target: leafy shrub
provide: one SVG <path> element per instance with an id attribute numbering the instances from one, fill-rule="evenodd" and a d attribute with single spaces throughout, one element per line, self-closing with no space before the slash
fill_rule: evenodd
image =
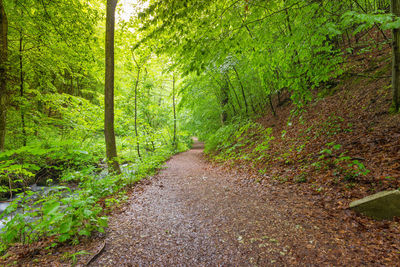
<path id="1" fill-rule="evenodd" d="M 239 125 L 237 124 L 229 124 L 220 128 L 206 141 L 205 148 L 205 152 L 208 153 L 213 152 L 211 151 L 216 151 L 224 147 L 227 147 L 232 144 L 231 141 L 232 143 L 231 136 L 232 138 L 239 127 Z"/>
<path id="2" fill-rule="evenodd" d="M 253 151 L 258 154 L 258 160 L 262 160 L 268 156 L 267 151 L 270 145 L 270 141 L 274 139 L 271 128 L 264 128 L 261 124 L 248 120 L 244 120 L 221 127 L 211 138 L 207 140 L 205 151 L 206 153 L 219 152 L 219 155 L 215 158 L 232 159 L 242 159 L 247 160 L 250 158 L 248 154 L 241 155 L 240 149 L 247 146 L 252 146 L 254 140 L 257 140 L 256 145 Z"/>
<path id="3" fill-rule="evenodd" d="M 342 150 L 342 146 L 333 142 L 327 143 L 325 148 L 319 152 L 320 156 L 318 161 L 315 162 L 311 165 L 318 169 L 324 167 L 331 167 L 335 169 L 337 175 L 341 175 L 345 181 L 355 181 L 359 177 L 367 175 L 370 171 L 357 159 L 352 158 L 346 155 L 347 153 L 346 151 L 340 152 Z"/>
<path id="4" fill-rule="evenodd" d="M 20 191 L 24 188 L 32 184 L 39 182 L 43 182 L 48 178 L 58 178 L 64 169 L 79 169 L 85 166 L 95 165 L 98 161 L 99 157 L 82 149 L 79 143 L 73 141 L 55 142 L 36 144 L 19 148 L 14 150 L 9 150 L 0 154 L 0 185 L 9 186 L 9 197 L 15 191 Z M 44 179 L 39 175 L 41 171 L 48 173 L 47 178 L 45 174 Z"/>
<path id="5" fill-rule="evenodd" d="M 78 170 L 74 168 L 78 164 L 92 163 L 94 159 L 85 153 L 81 157 L 71 161 L 70 157 L 75 149 L 70 148 L 70 153 L 66 153 L 62 159 L 69 159 L 62 163 L 71 168 L 64 171 L 60 181 L 78 183 L 78 188 L 74 191 L 66 186 L 53 186 L 47 193 L 43 192 L 35 193 L 30 190 L 26 190 L 15 199 L 0 216 L 0 219 L 8 218 L 7 224 L 0 232 L 0 253 L 5 251 L 9 246 L 16 242 L 27 244 L 37 241 L 45 237 L 56 237 L 55 245 L 59 242 L 71 241 L 76 244 L 81 236 L 88 236 L 94 231 L 103 232 L 107 224 L 107 217 L 99 203 L 103 198 L 107 208 L 120 202 L 117 198 L 124 198 L 123 192 L 115 197 L 109 197 L 114 195 L 127 185 L 132 184 L 156 171 L 172 154 L 171 150 L 164 148 L 126 167 L 123 175 L 106 175 L 102 177 L 95 166 L 89 165 Z M 62 154 L 52 154 L 52 149 L 42 149 L 40 153 L 49 157 L 53 155 L 61 155 Z M 32 151 L 27 148 L 11 155 L 21 156 L 21 151 Z M 75 155 L 80 156 L 79 150 Z M 61 159 L 57 156 L 52 159 Z"/>

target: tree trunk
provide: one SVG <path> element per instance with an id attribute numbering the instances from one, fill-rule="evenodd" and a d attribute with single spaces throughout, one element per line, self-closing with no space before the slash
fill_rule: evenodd
<path id="1" fill-rule="evenodd" d="M 117 154 L 115 137 L 114 128 L 114 38 L 115 16 L 115 11 L 117 3 L 117 0 L 107 0 L 106 23 L 106 31 L 105 54 L 105 123 L 104 130 L 105 134 L 106 152 L 109 170 L 116 173 L 121 173 L 119 165 L 117 158 Z"/>
<path id="2" fill-rule="evenodd" d="M 243 99 L 244 99 L 245 107 L 246 115 L 249 115 L 248 110 L 248 106 L 244 90 L 244 87 L 241 81 L 238 73 L 235 67 L 233 67 L 234 72 L 235 72 L 238 79 L 239 83 L 241 87 L 241 91 Z"/>
<path id="3" fill-rule="evenodd" d="M 272 99 L 272 95 L 270 94 L 269 93 L 268 97 L 271 110 L 274 116 L 276 117 L 277 114 L 276 113 L 275 109 L 273 105 Z"/>
<path id="4" fill-rule="evenodd" d="M 8 46 L 7 38 L 8 30 L 8 22 L 3 3 L 3 0 L 0 0 L 0 151 L 4 151 L 5 144 L 6 126 L 7 101 L 7 76 Z"/>
<path id="5" fill-rule="evenodd" d="M 224 124 L 227 122 L 228 118 L 228 113 L 227 106 L 229 102 L 229 93 L 228 95 L 229 89 L 229 85 L 227 81 L 225 81 L 225 84 L 220 88 L 221 90 L 221 109 L 222 107 L 221 120 L 222 124 Z"/>
<path id="6" fill-rule="evenodd" d="M 19 57 L 20 77 L 20 95 L 22 104 L 20 107 L 21 124 L 22 132 L 22 136 L 23 146 L 27 146 L 27 139 L 25 125 L 25 117 L 23 101 L 24 93 L 24 82 L 23 63 L 23 54 L 22 56 L 23 50 L 23 36 L 22 29 L 20 29 L 19 48 Z"/>
<path id="7" fill-rule="evenodd" d="M 135 100 L 134 104 L 135 108 L 134 117 L 134 123 L 136 139 L 136 147 L 139 158 L 141 159 L 140 146 L 139 140 L 138 137 L 137 119 L 137 105 L 138 91 L 137 93 L 140 76 L 140 68 L 138 64 L 137 65 L 137 75 L 135 85 L 135 90 L 134 92 L 135 96 Z"/>
<path id="8" fill-rule="evenodd" d="M 172 94 L 173 98 L 173 107 L 174 125 L 173 142 L 173 149 L 176 150 L 177 146 L 176 136 L 177 128 L 176 111 L 175 94 L 175 76 L 173 73 L 173 90 Z"/>
<path id="9" fill-rule="evenodd" d="M 227 78 L 228 84 L 230 84 L 232 88 L 232 90 L 233 92 L 237 103 L 240 111 L 242 110 L 241 104 L 237 95 L 235 88 L 230 79 L 228 75 L 229 74 L 225 74 L 226 80 Z"/>
<path id="10" fill-rule="evenodd" d="M 400 29 L 396 28 L 398 29 L 393 29 L 393 33 L 392 54 L 392 81 L 393 99 L 393 103 L 392 107 L 397 113 L 400 108 Z M 396 17 L 400 16 L 400 0 L 391 0 L 391 11 Z"/>

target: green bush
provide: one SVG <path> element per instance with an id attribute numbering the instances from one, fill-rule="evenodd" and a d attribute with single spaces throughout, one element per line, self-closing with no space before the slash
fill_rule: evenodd
<path id="1" fill-rule="evenodd" d="M 247 119 L 242 121 L 238 121 L 224 126 L 217 130 L 215 134 L 210 137 L 206 142 L 205 151 L 207 153 L 212 153 L 219 152 L 217 158 L 230 159 L 249 159 L 248 155 L 241 155 L 241 148 L 248 146 L 253 146 L 254 140 L 258 140 L 255 143 L 254 153 L 257 153 L 258 159 L 261 160 L 268 154 L 266 153 L 269 148 L 270 142 L 274 138 L 271 134 L 273 129 L 269 128 L 265 128 L 260 124 Z"/>
<path id="2" fill-rule="evenodd" d="M 115 195 L 124 187 L 154 173 L 173 154 L 171 150 L 165 147 L 154 153 L 126 166 L 122 175 L 106 175 L 102 177 L 99 173 L 99 169 L 93 165 L 83 166 L 88 163 L 93 163 L 95 158 L 88 156 L 88 154 L 77 151 L 70 147 L 63 156 L 58 149 L 51 149 L 33 150 L 28 147 L 9 154 L 18 159 L 24 153 L 29 156 L 40 153 L 54 160 L 58 160 L 67 167 L 60 178 L 60 183 L 75 183 L 79 186 L 75 191 L 66 186 L 52 186 L 47 194 L 42 192 L 37 193 L 27 190 L 20 194 L 0 216 L 0 220 L 8 216 L 9 220 L 6 225 L 0 232 L 0 253 L 5 251 L 9 246 L 16 242 L 26 244 L 34 242 L 46 237 L 56 236 L 56 240 L 53 245 L 62 242 L 71 241 L 76 244 L 79 240 L 79 236 L 88 236 L 94 231 L 103 232 L 107 224 L 107 217 L 99 203 L 104 198 L 107 207 L 119 203 L 118 198 L 123 198 L 123 194 Z M 74 168 L 80 165 L 80 169 Z M 73 159 L 73 155 L 78 156 Z"/>

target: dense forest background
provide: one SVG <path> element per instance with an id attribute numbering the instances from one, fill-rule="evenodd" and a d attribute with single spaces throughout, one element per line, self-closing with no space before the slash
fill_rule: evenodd
<path id="1" fill-rule="evenodd" d="M 192 135 L 206 141 L 206 153 L 215 160 L 243 166 L 246 171 L 255 173 L 257 182 L 270 178 L 281 182 L 310 183 L 316 192 L 330 192 L 332 187 L 348 197 L 399 186 L 398 112 L 400 108 L 399 71 L 400 0 L 354 0 L 334 1 L 316 0 L 136 1 L 118 1 L 44 0 L 0 0 L 0 150 L 0 197 L 4 200 L 20 197 L 0 215 L 3 220 L 0 251 L 4 251 L 15 242 L 27 244 L 52 236 L 52 245 L 68 241 L 78 242 L 81 236 L 88 236 L 94 231 L 103 231 L 107 224 L 105 210 L 120 202 L 127 186 L 158 169 L 167 158 L 190 147 Z M 112 98 L 108 98 L 113 104 L 117 158 L 106 158 L 105 126 L 105 47 L 107 5 L 116 5 L 114 84 Z M 111 160 L 120 163 L 122 175 L 107 171 L 105 167 Z M 47 193 L 39 197 L 35 190 L 39 187 Z"/>

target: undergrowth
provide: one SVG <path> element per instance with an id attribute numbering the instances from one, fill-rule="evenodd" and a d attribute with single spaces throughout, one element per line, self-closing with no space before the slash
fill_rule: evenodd
<path id="1" fill-rule="evenodd" d="M 307 128 L 304 128 L 297 133 L 295 137 L 290 137 L 285 129 L 278 133 L 272 134 L 273 128 L 266 128 L 259 123 L 250 120 L 242 121 L 237 121 L 222 127 L 207 141 L 205 152 L 213 159 L 219 162 L 244 163 L 256 170 L 259 174 L 264 175 L 274 166 L 297 166 L 298 174 L 291 177 L 291 181 L 299 183 L 310 181 L 310 177 L 314 172 L 321 173 L 330 171 L 333 175 L 332 183 L 338 183 L 340 180 L 346 183 L 355 181 L 366 176 L 370 172 L 362 162 L 357 158 L 351 157 L 341 144 L 338 144 L 333 141 L 325 143 L 318 152 L 308 153 L 312 148 L 314 143 L 321 138 L 322 135 L 328 140 L 341 133 L 351 132 L 350 125 L 344 123 L 344 119 L 339 116 L 334 115 L 330 115 L 327 120 L 313 124 Z M 300 125 L 305 124 L 302 120 L 302 116 L 297 117 Z M 287 127 L 292 127 L 293 122 L 289 121 Z M 286 178 L 281 181 L 289 181 L 288 176 Z M 292 121 L 296 119 L 292 116 Z"/>
<path id="2" fill-rule="evenodd" d="M 126 199 L 125 188 L 158 170 L 166 160 L 174 153 L 170 147 L 164 147 L 139 159 L 125 160 L 129 162 L 122 165 L 122 175 L 116 175 L 110 174 L 101 168 L 101 154 L 93 153 L 93 147 L 90 154 L 81 148 L 81 144 L 71 141 L 34 146 L 34 145 L 8 151 L 0 154 L 0 177 L 3 182 L 0 188 L 0 193 L 8 197 L 18 195 L 0 216 L 0 220 L 6 220 L 4 228 L 0 230 L 0 254 L 4 254 L 10 246 L 16 243 L 29 244 L 48 238 L 53 240 L 48 249 L 64 242 L 78 243 L 81 236 L 89 236 L 95 231 L 103 233 L 108 221 L 107 212 Z M 49 186 L 36 192 L 32 190 L 31 184 L 37 180 L 41 170 L 54 170 L 43 184 Z M 189 145 L 188 141 L 179 145 L 179 152 L 187 149 Z"/>
<path id="3" fill-rule="evenodd" d="M 248 120 L 240 120 L 222 127 L 207 141 L 205 148 L 205 153 L 212 154 L 215 159 L 223 161 L 230 160 L 236 160 L 241 159 L 248 160 L 252 159 L 256 162 L 264 160 L 268 155 L 267 151 L 269 150 L 270 143 L 274 138 L 271 134 L 273 129 L 269 128 L 265 128 L 259 123 Z M 251 147 L 250 152 L 242 149 Z"/>

